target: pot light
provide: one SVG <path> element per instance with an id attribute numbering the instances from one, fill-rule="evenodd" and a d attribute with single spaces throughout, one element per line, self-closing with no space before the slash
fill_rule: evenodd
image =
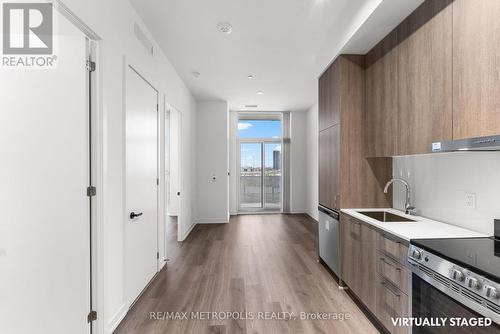
<path id="1" fill-rule="evenodd" d="M 232 25 L 230 23 L 226 22 L 219 22 L 217 25 L 217 29 L 221 32 L 225 34 L 231 34 L 232 30 Z"/>
<path id="2" fill-rule="evenodd" d="M 255 77 L 252 75 L 248 75 L 248 77 L 247 75 L 248 79 L 252 79 Z"/>
<path id="3" fill-rule="evenodd" d="M 257 94 L 259 95 L 263 95 L 264 94 L 263 91 L 258 91 Z"/>

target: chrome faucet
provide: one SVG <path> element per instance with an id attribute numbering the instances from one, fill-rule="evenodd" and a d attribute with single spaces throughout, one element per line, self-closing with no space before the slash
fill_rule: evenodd
<path id="1" fill-rule="evenodd" d="M 410 199 L 411 191 L 409 183 L 405 180 L 400 178 L 394 178 L 387 182 L 387 183 L 384 189 L 384 193 L 388 194 L 388 190 L 389 186 L 395 182 L 402 182 L 405 187 L 406 194 L 405 203 L 405 214 L 412 215 L 416 213 L 416 208 L 412 206 L 411 207 L 410 201 L 411 203 Z"/>

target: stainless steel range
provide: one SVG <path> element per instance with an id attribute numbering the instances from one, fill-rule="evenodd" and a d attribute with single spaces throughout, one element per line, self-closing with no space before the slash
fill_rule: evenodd
<path id="1" fill-rule="evenodd" d="M 494 238 L 467 238 L 465 239 L 436 239 L 412 240 L 409 250 L 408 260 L 412 270 L 412 319 L 446 319 L 439 326 L 419 323 L 413 325 L 413 333 L 500 333 L 500 242 Z"/>

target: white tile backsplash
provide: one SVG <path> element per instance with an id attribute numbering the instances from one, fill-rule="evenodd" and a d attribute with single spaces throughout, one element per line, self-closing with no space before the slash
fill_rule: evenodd
<path id="1" fill-rule="evenodd" d="M 459 226 L 490 235 L 493 235 L 493 219 L 500 218 L 500 152 L 458 152 L 441 154 L 394 157 L 393 162 L 393 176 L 408 180 L 411 186 L 412 194 L 412 203 L 417 209 L 417 215 Z M 394 196 L 394 208 L 402 210 L 404 206 L 404 186 L 395 183 Z M 475 194 L 475 208 L 466 207 L 466 193 Z"/>

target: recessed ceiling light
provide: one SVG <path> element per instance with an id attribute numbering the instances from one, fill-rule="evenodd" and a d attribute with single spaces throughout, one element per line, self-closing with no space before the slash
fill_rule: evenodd
<path id="1" fill-rule="evenodd" d="M 245 108 L 258 108 L 258 105 L 254 104 L 249 104 L 245 105 Z"/>
<path id="2" fill-rule="evenodd" d="M 248 75 L 248 79 L 252 79 L 255 77 L 252 75 Z"/>
<path id="3" fill-rule="evenodd" d="M 232 30 L 232 25 L 230 23 L 226 22 L 219 22 L 217 25 L 217 29 L 221 32 L 225 34 L 231 34 Z"/>
<path id="4" fill-rule="evenodd" d="M 258 95 L 262 95 L 265 94 L 261 91 L 258 91 L 257 93 Z"/>
<path id="5" fill-rule="evenodd" d="M 192 74 L 195 78 L 199 78 L 201 74 L 199 74 L 201 73 L 197 71 L 193 71 Z"/>

